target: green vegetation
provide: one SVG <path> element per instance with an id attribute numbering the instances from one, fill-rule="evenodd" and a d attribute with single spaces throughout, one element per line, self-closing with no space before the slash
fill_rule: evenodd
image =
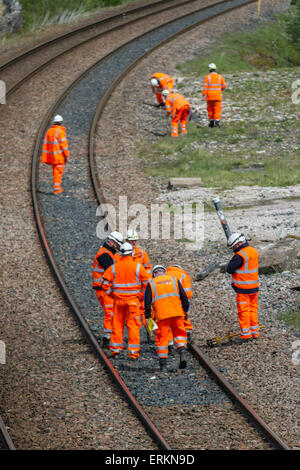
<path id="1" fill-rule="evenodd" d="M 300 330 L 300 298 L 298 298 L 296 302 L 295 309 L 296 310 L 292 310 L 285 312 L 281 313 L 278 317 L 279 320 L 283 320 L 287 324 L 295 328 Z"/>
<path id="2" fill-rule="evenodd" d="M 292 8 L 290 15 L 279 15 L 276 21 L 267 24 L 247 33 L 239 33 L 227 34 L 220 38 L 213 46 L 206 56 L 201 56 L 191 61 L 188 61 L 178 65 L 177 68 L 186 75 L 202 75 L 207 72 L 207 67 L 208 61 L 216 63 L 221 73 L 261 70 L 270 68 L 287 67 L 292 67 L 296 65 L 300 65 L 300 49 L 298 45 L 300 41 L 300 5 Z M 298 43 L 293 37 L 297 37 Z"/>
<path id="3" fill-rule="evenodd" d="M 20 0 L 23 9 L 24 27 L 25 32 L 34 29 L 39 25 L 43 26 L 48 23 L 64 23 L 67 19 L 71 19 L 79 15 L 94 9 L 119 5 L 124 3 L 128 3 L 134 0 L 58 0 L 45 0 L 41 1 L 31 0 Z"/>

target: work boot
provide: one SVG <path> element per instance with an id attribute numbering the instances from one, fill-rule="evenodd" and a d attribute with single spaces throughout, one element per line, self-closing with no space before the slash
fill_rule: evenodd
<path id="1" fill-rule="evenodd" d="M 102 340 L 102 345 L 103 349 L 104 347 L 108 347 L 109 345 L 110 339 L 106 337 L 103 337 Z"/>
<path id="2" fill-rule="evenodd" d="M 219 120 L 215 120 L 215 125 L 216 127 L 220 127 L 220 121 Z"/>
<path id="3" fill-rule="evenodd" d="M 210 120 L 209 123 L 209 125 L 207 125 L 211 128 L 214 127 L 214 120 Z"/>
<path id="4" fill-rule="evenodd" d="M 173 345 L 170 344 L 168 347 L 168 354 L 171 356 L 175 355 L 174 354 L 174 349 Z"/>
<path id="5" fill-rule="evenodd" d="M 185 351 L 181 351 L 180 354 L 180 358 L 179 369 L 183 369 L 187 367 L 187 362 L 186 355 Z"/>
<path id="6" fill-rule="evenodd" d="M 235 343 L 236 344 L 240 345 L 243 344 L 247 343 L 252 342 L 252 337 L 248 337 L 250 338 L 238 338 Z"/>
<path id="7" fill-rule="evenodd" d="M 167 359 L 165 358 L 161 358 L 159 359 L 160 371 L 165 371 L 167 366 Z"/>

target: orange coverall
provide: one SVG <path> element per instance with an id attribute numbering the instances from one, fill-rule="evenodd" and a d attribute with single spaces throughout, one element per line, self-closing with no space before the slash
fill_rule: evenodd
<path id="1" fill-rule="evenodd" d="M 171 266 L 166 269 L 167 274 L 168 274 L 174 277 L 179 280 L 189 300 L 190 300 L 193 294 L 191 282 L 191 277 L 183 270 L 175 266 Z M 186 330 L 192 330 L 193 328 L 192 323 L 191 325 L 190 319 L 185 319 L 185 322 L 184 322 Z"/>
<path id="2" fill-rule="evenodd" d="M 215 120 L 218 121 L 221 119 L 222 99 L 222 92 L 227 86 L 227 85 L 223 76 L 215 72 L 210 72 L 205 78 L 204 86 L 203 87 L 202 94 L 206 97 L 207 103 L 208 119 L 211 121 Z"/>
<path id="3" fill-rule="evenodd" d="M 154 78 L 158 79 L 159 83 L 159 87 L 153 87 L 151 84 L 152 91 L 156 93 L 156 98 L 158 103 L 160 104 L 164 102 L 163 99 L 162 92 L 165 88 L 166 89 L 172 90 L 174 85 L 174 79 L 168 75 L 164 73 L 154 73 L 151 77 L 151 79 Z"/>
<path id="4" fill-rule="evenodd" d="M 242 258 L 240 267 L 233 272 L 230 269 L 230 262 L 226 269 L 232 276 L 233 283 L 232 285 L 237 294 L 236 298 L 237 308 L 241 333 L 240 334 L 240 339 L 256 338 L 259 336 L 258 313 L 258 301 L 259 279 L 258 273 L 259 263 L 259 250 L 246 244 L 240 247 L 231 261 L 232 262 L 237 255 Z"/>
<path id="5" fill-rule="evenodd" d="M 181 133 L 186 135 L 187 131 L 187 121 L 190 109 L 190 103 L 185 97 L 178 93 L 169 93 L 166 98 L 165 104 L 166 108 L 167 116 L 172 115 L 172 124 L 171 137 L 178 137 L 178 126 L 179 120 L 181 127 Z"/>
<path id="6" fill-rule="evenodd" d="M 167 274 L 163 274 L 149 280 L 147 290 L 151 288 L 152 300 L 151 306 L 154 313 L 154 320 L 157 324 L 158 328 L 155 335 L 156 350 L 159 359 L 168 358 L 168 352 L 169 330 L 171 329 L 173 334 L 175 347 L 178 351 L 186 349 L 187 341 L 187 336 L 184 324 L 185 314 L 182 307 L 182 297 L 186 302 L 186 308 L 188 304 L 186 295 L 181 286 L 182 294 L 179 290 L 179 281 L 173 277 Z M 148 304 L 147 293 L 145 294 L 146 310 L 146 316 L 149 316 L 150 305 Z"/>
<path id="7" fill-rule="evenodd" d="M 62 185 L 61 185 L 64 168 L 65 163 L 67 162 L 69 157 L 68 142 L 66 135 L 66 128 L 55 124 L 50 128 L 48 130 L 45 137 L 43 147 L 42 158 L 42 162 L 52 166 L 53 172 L 54 194 L 58 194 L 63 192 Z"/>
<path id="8" fill-rule="evenodd" d="M 112 356 L 119 354 L 123 348 L 123 335 L 125 323 L 128 329 L 128 354 L 130 358 L 137 359 L 140 352 L 140 314 L 139 303 L 150 276 L 141 264 L 134 262 L 131 255 L 127 256 L 121 256 L 119 261 L 108 268 L 104 274 L 102 280 L 102 287 L 109 296 L 113 297 L 114 301 L 113 313 L 112 330 L 109 347 L 111 351 Z"/>

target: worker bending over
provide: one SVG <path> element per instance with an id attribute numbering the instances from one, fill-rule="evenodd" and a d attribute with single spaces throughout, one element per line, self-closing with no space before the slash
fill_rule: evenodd
<path id="1" fill-rule="evenodd" d="M 220 127 L 221 114 L 222 104 L 222 92 L 227 86 L 224 77 L 216 72 L 216 65 L 212 62 L 209 66 L 209 74 L 205 78 L 205 80 L 203 88 L 202 93 L 206 98 L 209 123 L 209 127 Z"/>
<path id="2" fill-rule="evenodd" d="M 103 326 L 104 334 L 102 340 L 102 347 L 108 346 L 112 329 L 113 299 L 106 294 L 104 290 L 102 290 L 102 277 L 105 271 L 113 264 L 115 255 L 120 246 L 123 242 L 123 237 L 121 233 L 116 231 L 114 231 L 109 234 L 107 238 L 96 254 L 93 262 L 92 281 L 92 287 L 95 289 L 97 298 L 103 309 L 104 313 L 104 319 Z"/>
<path id="3" fill-rule="evenodd" d="M 178 137 L 178 127 L 180 121 L 181 131 L 182 135 L 187 133 L 187 121 L 189 117 L 191 109 L 189 101 L 185 97 L 178 93 L 171 92 L 168 90 L 164 90 L 163 95 L 165 99 L 166 113 L 167 117 L 171 115 L 172 119 L 171 127 L 171 137 Z"/>
<path id="4" fill-rule="evenodd" d="M 168 75 L 164 73 L 155 73 L 150 77 L 152 90 L 156 95 L 156 99 L 158 103 L 157 107 L 162 107 L 164 106 L 164 102 L 163 98 L 162 93 L 163 90 L 167 89 L 171 91 L 173 89 L 174 83 L 174 79 Z"/>
<path id="5" fill-rule="evenodd" d="M 52 165 L 53 175 L 54 194 L 57 195 L 63 192 L 62 185 L 62 178 L 65 164 L 68 163 L 70 154 L 68 147 L 68 141 L 66 135 L 66 128 L 62 126 L 63 120 L 62 116 L 56 115 L 53 120 L 53 125 L 48 130 L 44 139 L 42 155 L 42 163 Z"/>
<path id="6" fill-rule="evenodd" d="M 133 248 L 131 244 L 126 242 L 120 246 L 120 260 L 110 266 L 105 272 L 102 278 L 102 288 L 108 296 L 113 297 L 113 311 L 112 330 L 109 347 L 110 348 L 112 357 L 116 357 L 123 349 L 123 335 L 125 322 L 128 330 L 128 351 L 129 359 L 134 360 L 138 359 L 140 352 L 140 308 L 139 310 L 140 299 L 143 298 L 145 288 L 150 276 L 141 264 L 134 262 L 132 256 Z"/>
<path id="7" fill-rule="evenodd" d="M 227 272 L 232 275 L 232 286 L 237 294 L 236 298 L 240 329 L 240 335 L 241 341 L 247 341 L 250 339 L 259 337 L 258 314 L 257 315 L 258 307 L 259 275 L 258 271 L 259 267 L 259 251 L 253 247 L 249 246 L 244 235 L 239 233 L 232 233 L 228 239 L 228 246 L 232 248 L 235 254 L 227 266 Z"/>
<path id="8" fill-rule="evenodd" d="M 179 368 L 182 369 L 186 367 L 187 363 L 185 352 L 187 344 L 187 336 L 184 324 L 184 319 L 187 314 L 189 306 L 188 299 L 180 281 L 166 273 L 166 268 L 161 265 L 156 265 L 152 271 L 153 278 L 149 280 L 145 292 L 145 313 L 146 319 L 150 319 L 152 307 L 154 320 L 157 324 L 158 328 L 155 335 L 156 350 L 159 358 L 160 368 L 162 371 L 166 368 L 168 353 L 169 328 L 172 329 L 175 347 L 180 355 L 180 359 Z"/>

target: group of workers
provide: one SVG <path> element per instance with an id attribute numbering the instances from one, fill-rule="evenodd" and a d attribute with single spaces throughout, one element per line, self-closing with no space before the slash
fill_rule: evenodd
<path id="1" fill-rule="evenodd" d="M 165 107 L 167 117 L 172 116 L 171 129 L 171 137 L 178 137 L 179 133 L 178 130 L 180 121 L 181 134 L 187 134 L 187 122 L 191 117 L 191 106 L 189 101 L 182 95 L 174 91 L 174 79 L 165 73 L 158 72 L 153 74 L 150 79 L 152 91 L 156 94 L 157 107 Z M 220 127 L 222 104 L 222 93 L 227 86 L 225 79 L 221 74 L 217 73 L 216 66 L 213 62 L 208 65 L 209 71 L 205 78 L 202 93 L 206 99 L 208 116 L 209 123 L 209 127 Z"/>
<path id="2" fill-rule="evenodd" d="M 185 368 L 187 364 L 185 352 L 193 327 L 189 319 L 189 300 L 192 295 L 191 277 L 178 265 L 169 266 L 157 265 L 152 268 L 146 251 L 137 246 L 138 235 L 135 230 L 128 230 L 125 240 L 120 232 L 114 231 L 110 233 L 96 254 L 93 263 L 92 285 L 104 312 L 102 345 L 109 348 L 113 359 L 119 356 L 124 348 L 123 340 L 124 329 L 126 324 L 128 331 L 128 356 L 130 361 L 136 361 L 140 354 L 140 329 L 142 325 L 146 327 L 149 319 L 152 318 L 156 324 L 155 337 L 156 350 L 159 360 L 161 371 L 166 367 L 169 352 L 175 347 L 180 357 L 179 368 Z"/>

